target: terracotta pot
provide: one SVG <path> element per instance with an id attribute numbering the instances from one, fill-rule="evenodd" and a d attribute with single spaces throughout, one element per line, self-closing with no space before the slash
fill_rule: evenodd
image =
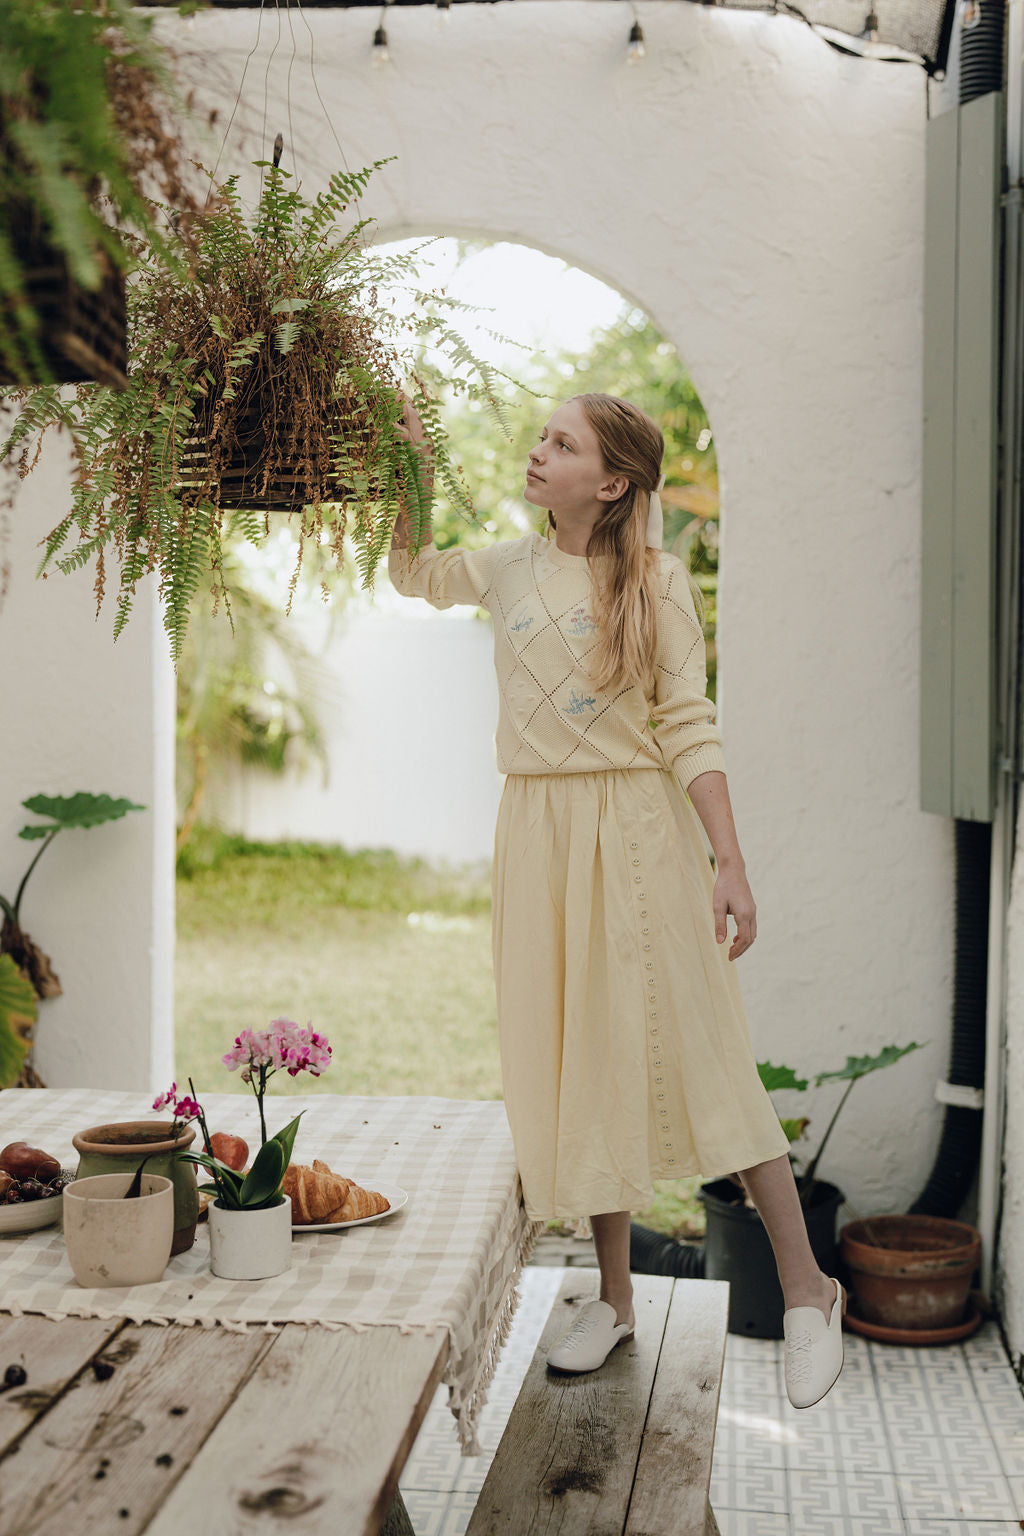
<path id="1" fill-rule="evenodd" d="M 174 1190 L 174 1231 L 171 1256 L 188 1250 L 194 1244 L 199 1205 L 195 1166 L 176 1157 L 174 1152 L 189 1148 L 195 1138 L 195 1128 L 187 1125 L 173 1141 L 170 1136 L 172 1121 L 139 1120 L 109 1123 L 88 1128 L 72 1136 L 73 1144 L 80 1155 L 77 1178 L 116 1172 L 134 1173 L 145 1157 L 145 1172 L 162 1175 L 170 1180 Z"/>
<path id="2" fill-rule="evenodd" d="M 78 1285 L 86 1287 L 128 1286 L 155 1282 L 162 1278 L 171 1254 L 174 1212 L 174 1194 L 171 1181 L 164 1176 L 143 1173 L 139 1198 L 123 1199 L 134 1173 L 125 1172 L 100 1175 L 77 1180 L 63 1189 L 64 1234 L 67 1253 Z"/>
<path id="3" fill-rule="evenodd" d="M 247 1280 L 268 1278 L 283 1272 L 291 1265 L 292 1223 L 292 1207 L 290 1199 L 284 1197 L 279 1204 L 256 1210 L 234 1210 L 225 1208 L 215 1199 L 208 1208 L 212 1272 L 222 1277 Z"/>
<path id="4" fill-rule="evenodd" d="M 895 1214 L 855 1220 L 845 1224 L 840 1231 L 840 1252 L 849 1272 L 854 1311 L 865 1321 L 888 1328 L 937 1329 L 953 1326 L 963 1318 L 972 1279 L 981 1257 L 981 1235 L 977 1228 L 965 1223 L 929 1215 Z"/>

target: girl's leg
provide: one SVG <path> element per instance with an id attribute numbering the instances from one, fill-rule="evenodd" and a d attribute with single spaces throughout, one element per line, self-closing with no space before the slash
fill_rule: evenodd
<path id="1" fill-rule="evenodd" d="M 754 1202 L 771 1240 L 786 1308 L 805 1305 L 819 1305 L 827 1321 L 837 1292 L 832 1280 L 821 1271 L 810 1247 L 805 1221 L 788 1155 L 781 1156 L 739 1171 L 743 1183 Z"/>
<path id="2" fill-rule="evenodd" d="M 600 1298 L 615 1307 L 617 1324 L 625 1323 L 631 1318 L 633 1293 L 629 1265 L 630 1243 L 630 1211 L 619 1211 L 594 1215 L 590 1217 L 601 1278 Z"/>

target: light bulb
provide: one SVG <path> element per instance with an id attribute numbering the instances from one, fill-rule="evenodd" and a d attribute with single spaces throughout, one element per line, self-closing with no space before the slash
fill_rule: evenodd
<path id="1" fill-rule="evenodd" d="M 865 25 L 859 36 L 863 39 L 873 43 L 877 43 L 879 39 L 878 28 L 878 17 L 872 10 L 865 19 Z"/>
<path id="2" fill-rule="evenodd" d="M 438 27 L 443 26 L 450 22 L 451 14 L 451 0 L 435 0 Z"/>
<path id="3" fill-rule="evenodd" d="M 373 61 L 375 65 L 382 65 L 389 62 L 388 40 L 386 30 L 383 25 L 378 25 L 375 31 L 373 43 Z"/>
<path id="4" fill-rule="evenodd" d="M 627 63 L 632 64 L 645 56 L 645 49 L 643 32 L 639 20 L 635 20 L 632 25 L 629 37 L 629 43 L 627 53 Z"/>

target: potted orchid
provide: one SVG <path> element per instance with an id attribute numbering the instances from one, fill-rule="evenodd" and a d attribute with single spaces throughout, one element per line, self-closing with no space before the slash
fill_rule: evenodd
<path id="1" fill-rule="evenodd" d="M 330 1065 L 331 1048 L 324 1034 L 286 1019 L 275 1019 L 266 1030 L 243 1029 L 222 1059 L 230 1071 L 241 1067 L 242 1080 L 252 1086 L 260 1113 L 261 1145 L 248 1169 L 232 1164 L 243 1162 L 249 1150 L 239 1138 L 210 1134 L 206 1117 L 190 1078 L 190 1095 L 178 1097 L 176 1084 L 154 1101 L 154 1110 L 172 1106 L 176 1124 L 195 1119 L 199 1123 L 204 1151 L 178 1151 L 178 1159 L 205 1167 L 213 1182 L 199 1188 L 217 1192 L 209 1208 L 211 1269 L 220 1276 L 239 1279 L 266 1278 L 284 1271 L 290 1264 L 291 1236 L 291 1203 L 282 1188 L 302 1112 L 272 1136 L 267 1135 L 263 1101 L 269 1079 L 280 1069 L 293 1077 L 304 1070 L 317 1077 Z"/>

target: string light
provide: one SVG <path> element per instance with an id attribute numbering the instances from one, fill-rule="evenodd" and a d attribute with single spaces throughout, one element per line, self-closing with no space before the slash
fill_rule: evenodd
<path id="1" fill-rule="evenodd" d="M 879 41 L 878 22 L 878 18 L 872 9 L 865 18 L 865 24 L 863 29 L 859 35 L 860 38 L 875 44 Z"/>
<path id="2" fill-rule="evenodd" d="M 451 14 L 451 0 L 435 0 L 438 24 L 441 25 L 447 24 L 450 20 Z"/>
<path id="3" fill-rule="evenodd" d="M 627 55 L 627 63 L 633 64 L 645 56 L 644 34 L 639 19 L 635 19 L 631 27 Z"/>
<path id="4" fill-rule="evenodd" d="M 389 61 L 388 38 L 382 19 L 378 24 L 374 34 L 373 45 L 373 65 L 386 65 Z"/>

